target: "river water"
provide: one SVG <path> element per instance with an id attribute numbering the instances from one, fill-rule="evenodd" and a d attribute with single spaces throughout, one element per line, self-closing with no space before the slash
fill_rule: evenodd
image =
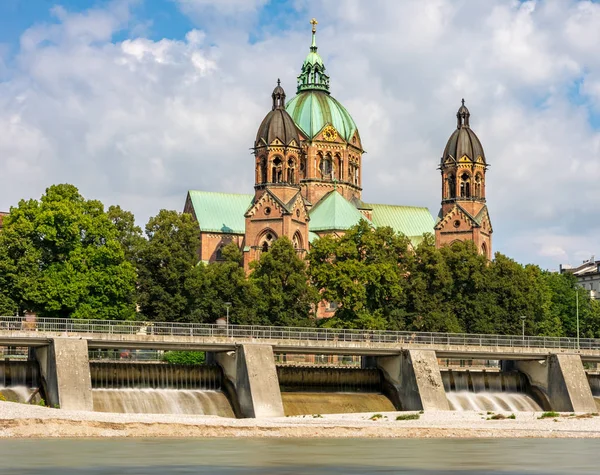
<path id="1" fill-rule="evenodd" d="M 0 440 L 0 474 L 5 475 L 141 475 L 197 474 L 226 475 L 393 475 L 574 475 L 599 473 L 600 459 L 600 441 L 588 439 L 434 439 L 424 440 L 410 439 L 188 439 L 184 440 L 162 439 L 63 440 Z"/>

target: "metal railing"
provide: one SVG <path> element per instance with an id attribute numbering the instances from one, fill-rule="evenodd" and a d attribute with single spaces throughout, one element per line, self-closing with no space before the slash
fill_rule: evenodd
<path id="1" fill-rule="evenodd" d="M 374 346 L 381 344 L 411 344 L 445 346 L 462 346 L 563 349 L 600 350 L 600 339 L 581 338 L 578 343 L 576 338 L 510 335 L 464 334 L 452 333 L 416 332 L 288 327 L 241 325 L 231 325 L 161 322 L 117 321 L 77 319 L 38 318 L 34 320 L 29 317 L 6 316 L 0 318 L 0 334 L 29 332 L 74 333 L 113 335 L 136 335 L 186 337 L 222 337 L 229 338 L 233 341 L 240 339 L 246 340 L 251 339 L 277 340 L 290 342 L 319 342 L 335 344 L 339 342 L 350 343 L 364 343 Z"/>

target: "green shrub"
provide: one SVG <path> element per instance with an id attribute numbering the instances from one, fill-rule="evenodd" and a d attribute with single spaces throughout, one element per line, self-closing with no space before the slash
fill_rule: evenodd
<path id="1" fill-rule="evenodd" d="M 516 417 L 514 413 L 512 414 L 509 416 L 508 415 L 508 419 L 514 419 L 512 420 L 516 419 Z"/>
<path id="2" fill-rule="evenodd" d="M 507 417 L 502 414 L 494 414 L 488 419 L 491 420 L 503 420 L 507 418 Z"/>
<path id="3" fill-rule="evenodd" d="M 0 401 L 2 401 L 6 402 L 7 400 L 5 396 L 1 393 L 0 394 Z"/>
<path id="4" fill-rule="evenodd" d="M 416 413 L 411 413 L 413 414 L 408 414 L 400 415 L 396 417 L 396 421 L 405 420 L 416 420 L 420 419 L 420 414 Z"/>
<path id="5" fill-rule="evenodd" d="M 374 420 L 372 421 L 378 420 L 384 417 L 383 416 L 382 414 L 374 414 L 374 415 L 370 417 L 370 420 Z"/>
<path id="6" fill-rule="evenodd" d="M 197 351 L 169 351 L 164 353 L 163 360 L 169 364 L 188 365 L 201 365 L 205 363 L 205 353 Z"/>
<path id="7" fill-rule="evenodd" d="M 42 398 L 41 397 L 38 403 L 39 406 L 45 406 L 46 404 L 45 405 L 45 400 Z"/>
<path id="8" fill-rule="evenodd" d="M 541 414 L 541 416 L 537 419 L 553 418 L 558 417 L 561 415 L 557 412 L 551 411 L 549 411 Z"/>

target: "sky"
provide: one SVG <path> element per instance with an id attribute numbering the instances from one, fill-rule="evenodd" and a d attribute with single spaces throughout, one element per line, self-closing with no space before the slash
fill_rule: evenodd
<path id="1" fill-rule="evenodd" d="M 487 176 L 487 200 L 494 231 L 492 248 L 519 261 L 557 270 L 560 263 L 575 265 L 600 252 L 600 3 L 583 0 L 389 0 L 0 0 L 0 210 L 7 210 L 21 199 L 39 198 L 52 183 L 73 183 L 86 196 L 133 211 L 140 226 L 162 208 L 183 210 L 187 189 L 250 193 L 254 183 L 252 147 L 259 124 L 271 107 L 271 92 L 280 77 L 289 99 L 295 94 L 296 77 L 310 45 L 310 18 L 318 18 L 317 43 L 331 79 L 331 93 L 352 113 L 366 152 L 363 164 L 363 198 L 366 202 L 426 206 L 437 217 L 441 197 L 440 156 L 456 124 L 456 112 L 463 97 L 471 113 L 471 126 L 481 140 L 490 166 Z"/>

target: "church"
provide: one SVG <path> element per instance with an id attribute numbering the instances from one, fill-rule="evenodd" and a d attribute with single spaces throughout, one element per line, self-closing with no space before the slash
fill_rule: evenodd
<path id="1" fill-rule="evenodd" d="M 457 114 L 457 127 L 449 138 L 441 158 L 442 194 L 441 209 L 436 221 L 426 207 L 368 203 L 362 200 L 362 157 L 364 150 L 358 128 L 352 116 L 330 93 L 330 79 L 316 45 L 316 20 L 312 19 L 312 44 L 298 76 L 296 95 L 289 101 L 279 79 L 271 95 L 271 108 L 259 126 L 253 146 L 255 184 L 253 193 L 237 194 L 189 190 L 183 212 L 193 214 L 200 231 L 199 259 L 205 263 L 221 260 L 221 248 L 234 241 L 243 252 L 245 269 L 267 251 L 277 238 L 287 235 L 301 256 L 306 254 L 311 242 L 327 234 L 340 235 L 364 219 L 374 227 L 388 226 L 409 238 L 413 246 L 418 245 L 425 233 L 435 233 L 437 247 L 464 240 L 473 240 L 480 251 L 490 259 L 492 230 L 485 199 L 485 178 L 487 164 L 481 143 L 470 127 L 470 114 L 463 102 Z"/>

